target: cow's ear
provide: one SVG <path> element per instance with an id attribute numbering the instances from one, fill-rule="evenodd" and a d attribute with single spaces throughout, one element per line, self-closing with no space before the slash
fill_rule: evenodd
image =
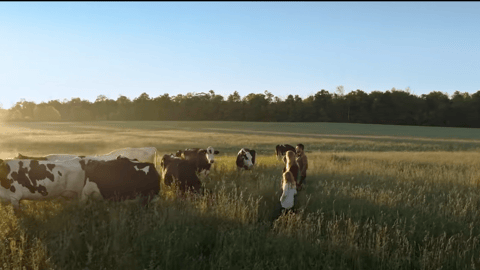
<path id="1" fill-rule="evenodd" d="M 254 150 L 250 150 L 250 154 L 253 156 L 257 155 L 256 154 L 256 151 Z"/>
<path id="2" fill-rule="evenodd" d="M 219 154 L 219 152 L 220 151 L 216 150 L 215 149 L 214 154 Z"/>

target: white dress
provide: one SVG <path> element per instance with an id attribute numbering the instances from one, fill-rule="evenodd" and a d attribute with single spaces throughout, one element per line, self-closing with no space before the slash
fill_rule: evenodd
<path id="1" fill-rule="evenodd" d="M 288 209 L 292 208 L 294 205 L 294 197 L 297 193 L 296 187 L 297 186 L 286 183 L 284 183 L 282 187 L 283 188 L 283 192 L 281 198 L 280 196 L 280 201 L 283 208 Z"/>

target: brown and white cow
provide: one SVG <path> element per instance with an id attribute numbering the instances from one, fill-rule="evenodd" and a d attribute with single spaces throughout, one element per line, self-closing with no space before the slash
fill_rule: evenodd
<path id="1" fill-rule="evenodd" d="M 192 163 L 195 167 L 197 172 L 205 176 L 209 174 L 211 167 L 214 162 L 215 155 L 219 154 L 219 151 L 215 150 L 210 145 L 207 149 L 193 148 L 182 150 L 177 151 L 176 156 L 184 159 Z"/>
<path id="2" fill-rule="evenodd" d="M 276 145 L 275 153 L 277 158 L 277 160 L 282 160 L 283 157 L 285 157 L 286 152 L 289 151 L 289 150 L 294 152 L 295 154 L 295 147 L 291 146 L 293 145 L 285 144 L 281 144 L 283 145 Z"/>
<path id="3" fill-rule="evenodd" d="M 166 186 L 171 186 L 174 182 L 181 192 L 191 191 L 198 193 L 203 193 L 201 188 L 202 184 L 201 182 L 195 173 L 196 169 L 193 163 L 183 159 L 175 156 L 172 154 L 170 155 L 164 155 L 161 160 L 162 174 L 163 181 Z"/>
<path id="4" fill-rule="evenodd" d="M 85 173 L 80 164 L 81 158 L 76 158 L 64 161 L 32 160 L 25 159 L 23 160 L 0 160 L 0 198 L 4 201 L 11 202 L 15 210 L 20 210 L 20 200 L 42 200 L 60 197 L 69 198 L 74 198 L 79 196 L 83 189 Z"/>
<path id="5" fill-rule="evenodd" d="M 254 166 L 256 157 L 256 151 L 245 148 L 243 148 L 238 152 L 236 162 L 237 168 L 238 170 L 243 169 L 248 170 L 252 168 Z"/>
<path id="6" fill-rule="evenodd" d="M 81 199 L 84 201 L 90 196 L 116 201 L 132 199 L 139 195 L 143 197 L 144 204 L 160 192 L 160 177 L 153 163 L 141 162 L 129 159 L 125 157 L 118 156 L 115 160 L 103 160 L 85 159 L 80 161 L 81 166 L 85 170 L 84 185 Z"/>

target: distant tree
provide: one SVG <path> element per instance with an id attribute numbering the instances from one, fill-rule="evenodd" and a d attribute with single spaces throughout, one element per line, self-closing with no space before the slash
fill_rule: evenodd
<path id="1" fill-rule="evenodd" d="M 52 106 L 43 103 L 43 104 L 36 105 L 33 112 L 34 116 L 34 120 L 39 121 L 59 121 L 61 120 L 61 116 L 59 112 Z"/>
<path id="2" fill-rule="evenodd" d="M 358 89 L 349 93 L 345 96 L 347 103 L 347 121 L 355 123 L 367 123 L 371 121 L 370 115 L 371 101 L 367 93 L 366 93 Z"/>
<path id="3" fill-rule="evenodd" d="M 458 91 L 455 91 L 451 99 L 451 104 L 448 116 L 447 117 L 447 121 L 449 126 L 463 127 L 472 127 L 476 126 L 475 122 L 477 111 L 473 105 L 474 101 L 468 92 L 462 93 Z"/>
<path id="4" fill-rule="evenodd" d="M 313 100 L 313 106 L 315 110 L 315 113 L 316 117 L 315 121 L 326 122 L 331 121 L 331 115 L 333 114 L 332 109 L 333 102 L 332 101 L 333 98 L 331 94 L 327 91 L 323 89 L 319 91 L 314 95 Z"/>
<path id="5" fill-rule="evenodd" d="M 244 110 L 244 104 L 241 97 L 237 91 L 234 91 L 232 94 L 227 97 L 226 105 L 224 109 L 224 118 L 225 120 L 234 121 L 240 121 L 244 120 L 245 115 Z"/>
<path id="6" fill-rule="evenodd" d="M 437 91 L 433 91 L 426 95 L 424 93 L 421 98 L 424 99 L 426 104 L 424 111 L 424 125 L 443 126 L 447 126 L 447 117 L 450 107 L 450 101 L 448 95 L 444 93 Z"/>
<path id="7" fill-rule="evenodd" d="M 20 112 L 22 116 L 21 116 L 21 120 L 23 120 L 31 121 L 34 117 L 33 115 L 33 111 L 36 105 L 34 102 L 29 102 L 22 98 L 20 101 L 15 104 L 14 108 Z M 20 119 L 17 118 L 18 116 L 17 114 L 16 117 L 16 119 L 20 120 Z"/>

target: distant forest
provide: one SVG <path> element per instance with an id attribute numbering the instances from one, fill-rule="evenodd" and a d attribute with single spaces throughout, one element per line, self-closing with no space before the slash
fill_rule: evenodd
<path id="1" fill-rule="evenodd" d="M 225 98 L 211 90 L 207 93 L 191 93 L 172 96 L 166 94 L 153 98 L 144 93 L 132 100 L 124 96 L 119 96 L 116 100 L 110 99 L 103 95 L 98 96 L 95 102 L 74 98 L 62 101 L 57 100 L 36 104 L 23 99 L 10 109 L 1 110 L 3 121 L 78 121 L 117 120 L 121 121 L 158 120 L 177 120 L 246 121 L 284 122 L 334 122 L 409 125 L 464 127 L 480 127 L 480 90 L 473 94 L 456 92 L 450 97 L 445 93 L 435 91 L 419 96 L 412 94 L 409 89 L 402 90 L 374 91 L 368 94 L 361 90 L 352 91 L 346 95 L 341 85 L 332 93 L 323 89 L 315 94 L 303 99 L 297 95 L 290 95 L 284 100 L 267 91 L 257 94 L 252 93 L 241 97 L 237 91 Z"/>

